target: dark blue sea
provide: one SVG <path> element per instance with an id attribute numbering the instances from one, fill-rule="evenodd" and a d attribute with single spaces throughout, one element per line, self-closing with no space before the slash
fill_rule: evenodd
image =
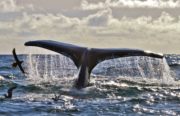
<path id="1" fill-rule="evenodd" d="M 19 59 L 23 60 L 23 67 L 27 74 L 22 74 L 18 67 L 14 68 L 11 66 L 14 60 L 12 55 L 0 55 L 0 116 L 59 116 L 63 115 L 78 116 L 135 116 L 143 115 L 145 116 L 156 115 L 160 115 L 164 116 L 171 115 L 171 116 L 180 115 L 180 62 L 180 55 L 165 55 L 165 59 L 159 59 L 147 57 L 131 57 L 108 60 L 99 63 L 93 70 L 91 76 L 91 82 L 92 86 L 79 90 L 73 88 L 73 85 L 78 73 L 77 69 L 71 60 L 58 54 L 46 55 L 33 55 L 30 54 L 26 55 L 18 55 Z M 13 91 L 13 95 L 12 99 L 5 99 L 3 95 L 7 92 L 8 88 L 14 86 L 18 87 Z M 55 96 L 59 96 L 58 100 L 54 101 Z"/>

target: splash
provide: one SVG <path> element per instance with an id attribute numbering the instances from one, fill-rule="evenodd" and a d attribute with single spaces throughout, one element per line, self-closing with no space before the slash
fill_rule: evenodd
<path id="1" fill-rule="evenodd" d="M 164 83 L 165 83 L 169 84 L 174 83 L 175 80 L 174 79 L 171 74 L 171 71 L 169 66 L 165 58 L 163 58 L 163 62 L 164 66 L 163 69 L 164 67 L 163 72 L 163 78 L 160 80 Z"/>
<path id="2" fill-rule="evenodd" d="M 77 69 L 74 65 L 72 61 L 68 58 L 64 57 L 65 56 L 55 54 L 47 55 L 41 55 L 29 54 L 28 59 L 28 71 L 29 69 L 28 79 L 32 81 L 33 82 L 37 83 L 46 82 L 55 82 L 55 85 L 58 81 L 59 80 L 63 80 L 64 82 L 67 81 L 67 84 L 69 80 L 72 80 L 70 79 L 66 79 L 70 77 L 74 77 L 75 73 Z"/>
<path id="3" fill-rule="evenodd" d="M 96 75 L 100 76 L 104 76 L 109 77 L 114 79 L 115 78 L 120 77 L 121 79 L 123 78 L 127 80 L 127 79 L 134 80 L 134 81 L 137 80 L 145 81 L 149 80 L 149 82 L 154 82 L 164 84 L 173 84 L 174 82 L 174 77 L 172 77 L 170 68 L 169 67 L 165 58 L 161 59 L 152 58 L 148 57 L 128 57 L 126 58 L 120 58 L 111 60 L 107 60 L 97 65 L 93 71 Z"/>

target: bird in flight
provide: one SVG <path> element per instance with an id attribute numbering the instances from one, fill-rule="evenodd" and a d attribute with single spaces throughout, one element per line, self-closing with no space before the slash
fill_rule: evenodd
<path id="1" fill-rule="evenodd" d="M 17 56 L 15 49 L 15 47 L 12 52 L 14 57 L 15 61 L 12 65 L 13 67 L 17 67 L 18 66 L 22 73 L 25 74 L 25 72 L 23 68 L 22 69 L 22 65 L 23 61 L 20 61 Z"/>

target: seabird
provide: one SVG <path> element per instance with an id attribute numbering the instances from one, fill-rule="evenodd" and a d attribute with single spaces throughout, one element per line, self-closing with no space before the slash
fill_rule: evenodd
<path id="1" fill-rule="evenodd" d="M 14 87 L 10 87 L 7 92 L 7 94 L 4 94 L 5 99 L 6 98 L 10 98 L 11 99 L 12 98 L 12 94 L 13 90 L 17 88 L 17 86 L 12 86 Z"/>
<path id="2" fill-rule="evenodd" d="M 15 51 L 15 47 L 12 52 L 14 57 L 15 61 L 12 65 L 13 67 L 17 67 L 18 66 L 22 73 L 25 74 L 25 72 L 23 68 L 22 69 L 22 65 L 23 61 L 20 61 L 17 56 Z"/>

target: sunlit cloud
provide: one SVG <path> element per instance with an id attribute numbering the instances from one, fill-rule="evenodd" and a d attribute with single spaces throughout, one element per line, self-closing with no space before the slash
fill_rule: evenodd
<path id="1" fill-rule="evenodd" d="M 0 33 L 3 34 L 7 34 L 6 31 L 9 33 L 9 31 L 17 35 L 19 34 L 23 34 L 29 36 L 40 35 L 45 37 L 47 35 L 51 36 L 55 35 L 58 36 L 67 35 L 71 36 L 76 35 L 86 34 L 87 38 L 89 36 L 93 36 L 94 38 L 98 38 L 98 36 L 105 37 L 105 38 L 110 37 L 114 37 L 121 38 L 123 34 L 124 35 L 128 35 L 123 38 L 127 38 L 129 34 L 133 35 L 134 32 L 139 37 L 143 36 L 140 33 L 148 34 L 153 33 L 162 33 L 167 31 L 167 33 L 171 32 L 175 32 L 180 33 L 180 18 L 177 19 L 168 14 L 169 13 L 163 12 L 161 15 L 158 19 L 153 19 L 152 17 L 148 16 L 149 17 L 144 16 L 134 19 L 126 17 L 120 18 L 122 19 L 117 19 L 112 16 L 112 12 L 110 9 L 106 9 L 98 12 L 95 14 L 93 14 L 81 19 L 77 18 L 68 17 L 61 14 L 55 14 L 57 15 L 49 14 L 28 14 L 24 13 L 21 18 L 19 18 L 13 21 L 7 22 L 0 22 L 0 30 L 4 30 Z"/>
<path id="2" fill-rule="evenodd" d="M 180 1 L 178 0 L 177 1 L 173 0 L 106 0 L 103 2 L 91 3 L 86 0 L 82 0 L 81 5 L 82 9 L 85 10 L 89 10 L 102 9 L 110 7 L 119 8 L 125 7 L 132 8 L 140 8 L 138 7 L 145 8 L 175 8 L 180 7 Z"/>

